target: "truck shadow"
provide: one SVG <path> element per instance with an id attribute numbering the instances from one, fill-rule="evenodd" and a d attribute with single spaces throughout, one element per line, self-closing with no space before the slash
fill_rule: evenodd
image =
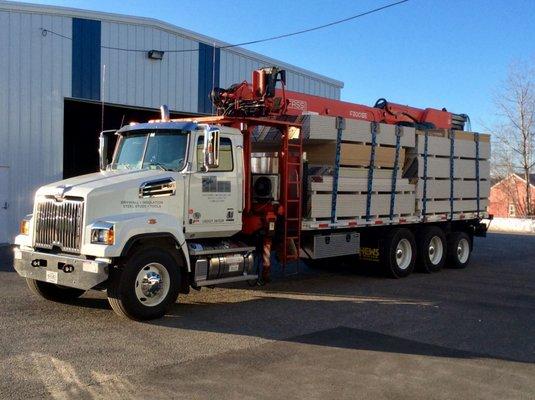
<path id="1" fill-rule="evenodd" d="M 285 278 L 278 278 L 270 285 L 250 287 L 243 283 L 182 295 L 164 318 L 143 324 L 175 329 L 179 335 L 181 330 L 208 332 L 225 335 L 239 335 L 271 340 L 339 348 L 436 357 L 474 359 L 492 359 L 535 364 L 535 354 L 526 344 L 526 331 L 535 327 L 535 321 L 524 318 L 535 310 L 531 295 L 512 294 L 517 304 L 494 304 L 492 299 L 469 298 L 474 288 L 462 287 L 461 281 L 477 279 L 478 263 L 468 271 L 445 270 L 441 280 L 422 274 L 415 274 L 403 280 L 386 279 L 366 269 L 350 270 L 351 266 L 337 266 L 334 271 L 328 269 Z M 478 316 L 508 313 L 513 320 L 524 320 L 524 330 L 511 329 L 510 319 L 498 317 L 485 329 L 477 328 L 477 320 L 461 317 L 468 302 L 468 308 L 476 308 Z M 96 293 L 76 300 L 72 306 L 111 310 L 103 294 Z M 459 288 L 452 299 L 451 286 Z M 464 349 L 455 348 L 462 342 Z"/>
<path id="2" fill-rule="evenodd" d="M 184 304 L 177 303 L 165 318 L 149 323 L 155 325 L 181 329 L 207 331 L 226 334 L 253 336 L 267 339 L 342 348 L 439 357 L 495 359 L 528 363 L 535 363 L 535 353 L 525 346 L 525 326 L 535 328 L 535 321 L 525 319 L 526 313 L 533 313 L 535 309 L 530 296 L 523 298 L 515 297 L 516 304 L 494 303 L 492 299 L 469 298 L 473 289 L 456 284 L 456 279 L 463 280 L 469 272 L 451 270 L 451 275 L 437 283 L 424 274 L 416 274 L 402 281 L 372 277 L 379 274 L 368 269 L 351 271 L 340 265 L 336 273 L 320 272 L 331 277 L 313 275 L 276 281 L 273 285 L 239 289 L 216 292 L 204 299 L 192 299 Z M 525 320 L 524 329 L 511 329 L 509 320 L 498 317 L 483 329 L 477 328 L 477 321 L 460 317 L 466 307 L 467 300 L 480 317 L 489 320 L 494 313 L 507 313 L 514 319 Z M 459 286 L 459 292 L 451 294 L 451 286 Z M 464 343 L 465 349 L 456 349 L 456 343 Z M 341 273 L 353 276 L 337 276 Z"/>
<path id="3" fill-rule="evenodd" d="M 525 337 L 517 337 L 518 348 L 506 355 L 498 353 L 491 338 L 498 332 L 470 332 L 467 340 L 467 332 L 443 321 L 433 321 L 438 324 L 434 330 L 425 324 L 429 314 L 422 310 L 435 307 L 433 303 L 392 298 L 356 296 L 352 298 L 342 295 L 310 293 L 289 293 L 276 291 L 266 294 L 259 294 L 257 298 L 236 302 L 231 300 L 215 303 L 176 304 L 163 319 L 148 322 L 148 324 L 170 328 L 258 337 L 264 339 L 347 349 L 437 357 L 472 359 L 492 359 L 528 363 L 535 363 L 535 354 L 519 351 Z M 471 351 L 449 346 L 467 341 L 480 351 Z M 400 336 L 412 336 L 411 329 L 416 332 L 420 329 L 426 333 L 414 335 L 415 340 Z M 384 333 L 391 329 L 386 321 L 398 321 L 391 333 Z M 403 318 L 412 313 L 416 314 L 407 318 Z M 366 323 L 359 321 L 365 319 Z"/>
<path id="4" fill-rule="evenodd" d="M 12 245 L 8 245 L 0 244 L 0 272 L 14 272 L 13 263 L 13 247 Z"/>

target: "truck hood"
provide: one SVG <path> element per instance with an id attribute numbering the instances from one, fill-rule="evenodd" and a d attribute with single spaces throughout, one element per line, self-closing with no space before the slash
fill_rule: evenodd
<path id="1" fill-rule="evenodd" d="M 73 196 L 86 197 L 91 192 L 100 189 L 105 189 L 120 190 L 126 186 L 130 187 L 147 181 L 168 177 L 172 177 L 178 173 L 172 171 L 150 170 L 109 170 L 75 177 L 48 184 L 39 188 L 36 194 L 37 196 L 52 195 Z"/>

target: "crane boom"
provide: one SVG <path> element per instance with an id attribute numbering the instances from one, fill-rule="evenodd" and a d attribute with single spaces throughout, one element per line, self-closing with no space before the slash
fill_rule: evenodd
<path id="1" fill-rule="evenodd" d="M 315 113 L 321 115 L 340 116 L 345 118 L 397 125 L 413 126 L 425 129 L 454 129 L 463 130 L 468 117 L 464 114 L 455 114 L 443 109 L 426 108 L 422 109 L 389 102 L 381 97 L 373 106 L 369 106 L 285 90 L 285 71 L 273 66 L 253 71 L 252 84 L 245 81 L 239 84 L 234 84 L 227 89 L 215 88 L 211 93 L 210 97 L 218 111 L 218 115 L 249 117 L 259 117 L 283 115 L 300 115 L 304 113 Z M 276 88 L 278 82 L 280 87 Z"/>

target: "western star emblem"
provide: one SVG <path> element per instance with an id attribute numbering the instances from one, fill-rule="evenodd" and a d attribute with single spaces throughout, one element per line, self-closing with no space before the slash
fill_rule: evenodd
<path id="1" fill-rule="evenodd" d="M 64 197 L 65 197 L 65 193 L 69 191 L 72 187 L 71 186 L 63 185 L 62 185 L 55 188 L 54 197 L 56 201 L 63 201 Z"/>

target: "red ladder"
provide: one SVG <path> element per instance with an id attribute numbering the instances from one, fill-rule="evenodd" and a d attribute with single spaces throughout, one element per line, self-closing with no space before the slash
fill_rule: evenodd
<path id="1" fill-rule="evenodd" d="M 281 180 L 283 213 L 284 225 L 282 247 L 282 267 L 284 272 L 288 262 L 294 261 L 298 261 L 296 273 L 299 273 L 299 257 L 301 237 L 302 215 L 302 137 L 300 129 L 293 129 L 287 126 L 282 136 L 282 169 Z"/>

